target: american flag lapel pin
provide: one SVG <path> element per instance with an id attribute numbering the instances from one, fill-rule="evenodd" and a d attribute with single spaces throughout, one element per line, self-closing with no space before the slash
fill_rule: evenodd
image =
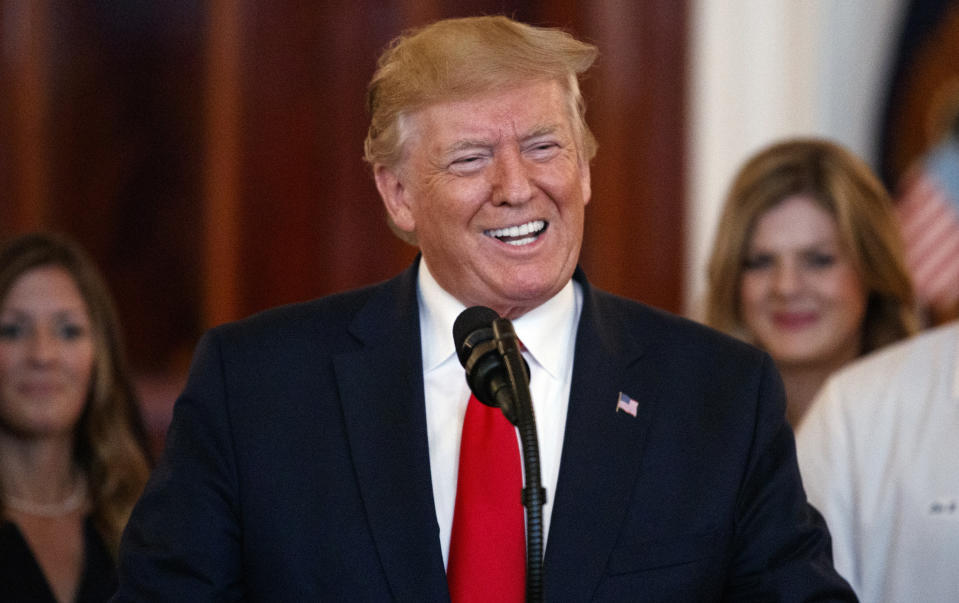
<path id="1" fill-rule="evenodd" d="M 638 401 L 633 399 L 625 393 L 620 392 L 618 398 L 616 408 L 616 413 L 621 410 L 634 417 L 637 417 L 638 405 Z"/>

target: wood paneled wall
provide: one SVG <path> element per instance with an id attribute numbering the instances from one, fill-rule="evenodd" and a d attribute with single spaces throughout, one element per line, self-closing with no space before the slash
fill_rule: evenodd
<path id="1" fill-rule="evenodd" d="M 104 269 L 118 299 L 134 366 L 143 373 L 181 375 L 197 338 L 204 328 L 272 306 L 383 280 L 405 267 L 416 252 L 390 234 L 367 166 L 361 160 L 365 128 L 364 91 L 379 53 L 399 31 L 443 17 L 502 12 L 535 24 L 562 27 L 598 45 L 602 55 L 584 86 L 590 122 L 601 146 L 593 165 L 593 199 L 587 210 L 587 229 L 582 262 L 592 280 L 606 289 L 677 312 L 682 306 L 684 140 L 687 7 L 684 1 L 667 0 L 578 2 L 572 1 L 355 0 L 334 2 L 200 0 L 60 3 L 49 0 L 0 0 L 0 236 L 44 227 L 68 232 L 85 244 Z"/>

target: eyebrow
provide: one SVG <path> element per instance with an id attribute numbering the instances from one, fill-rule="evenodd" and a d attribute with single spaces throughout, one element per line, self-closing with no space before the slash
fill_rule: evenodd
<path id="1" fill-rule="evenodd" d="M 528 134 L 521 139 L 525 141 L 534 138 L 554 134 L 560 130 L 559 125 L 543 125 L 535 128 Z"/>
<path id="2" fill-rule="evenodd" d="M 746 247 L 746 254 L 754 253 L 773 254 L 783 252 L 796 252 L 801 253 L 816 252 L 820 251 L 824 248 L 828 248 L 828 251 L 841 251 L 843 248 L 841 242 L 827 239 L 822 239 L 809 243 L 805 243 L 799 246 L 784 248 L 766 245 L 760 245 L 754 242 Z"/>
<path id="3" fill-rule="evenodd" d="M 450 154 L 469 149 L 480 147 L 488 147 L 493 146 L 494 143 L 490 140 L 486 139 L 462 139 L 446 147 L 444 154 Z"/>
<path id="4" fill-rule="evenodd" d="M 82 319 L 91 320 L 84 307 L 68 307 L 54 311 L 50 316 L 55 320 L 72 319 Z M 0 309 L 0 317 L 4 317 L 17 320 L 24 319 L 34 319 L 37 317 L 35 313 L 13 306 Z M 48 315 L 44 315 L 39 318 L 43 318 Z"/>
<path id="5" fill-rule="evenodd" d="M 445 154 L 455 153 L 459 151 L 480 147 L 491 147 L 496 145 L 493 140 L 485 138 L 467 138 L 456 141 L 445 149 Z M 521 141 L 527 141 L 536 138 L 556 133 L 560 129 L 558 125 L 542 125 L 535 127 L 529 132 L 520 138 Z"/>

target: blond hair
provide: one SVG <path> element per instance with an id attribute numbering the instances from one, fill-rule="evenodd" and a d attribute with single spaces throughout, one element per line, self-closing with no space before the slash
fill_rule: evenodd
<path id="1" fill-rule="evenodd" d="M 580 156 L 589 162 L 596 153 L 596 142 L 585 121 L 585 105 L 577 80 L 593 63 L 597 55 L 596 47 L 577 40 L 567 33 L 557 29 L 533 27 L 502 16 L 483 16 L 442 20 L 419 29 L 410 30 L 392 41 L 378 61 L 378 67 L 368 87 L 367 106 L 371 119 L 365 143 L 365 159 L 371 164 L 395 168 L 401 163 L 407 134 L 403 126 L 404 118 L 419 109 L 436 102 L 458 99 L 534 80 L 554 80 L 563 85 Z"/>
<path id="2" fill-rule="evenodd" d="M 919 325 L 913 288 L 904 263 L 903 244 L 889 194 L 870 168 L 857 156 L 838 145 L 824 139 L 804 138 L 784 141 L 765 148 L 749 159 L 735 177 L 725 201 L 708 267 L 708 287 L 705 312 L 707 325 L 749 340 L 740 310 L 740 285 L 752 233 L 760 216 L 786 199 L 796 195 L 808 195 L 833 216 L 837 224 L 841 243 L 850 255 L 868 295 L 866 313 L 862 327 L 863 354 L 914 333 Z"/>
<path id="3" fill-rule="evenodd" d="M 91 497 L 93 522 L 115 556 L 122 530 L 149 476 L 151 461 L 144 427 L 123 352 L 120 326 L 112 298 L 102 277 L 92 261 L 76 243 L 66 237 L 49 233 L 31 233 L 11 240 L 0 252 L 0 304 L 17 281 L 26 272 L 49 266 L 60 267 L 67 271 L 78 287 L 90 315 L 94 345 L 94 368 L 86 405 L 76 429 L 75 459 L 85 472 Z"/>

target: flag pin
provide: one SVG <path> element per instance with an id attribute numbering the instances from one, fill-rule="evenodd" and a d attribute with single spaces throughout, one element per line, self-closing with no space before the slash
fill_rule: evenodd
<path id="1" fill-rule="evenodd" d="M 637 416 L 638 406 L 638 402 L 620 391 L 616 407 L 617 413 L 621 410 L 635 417 Z"/>

